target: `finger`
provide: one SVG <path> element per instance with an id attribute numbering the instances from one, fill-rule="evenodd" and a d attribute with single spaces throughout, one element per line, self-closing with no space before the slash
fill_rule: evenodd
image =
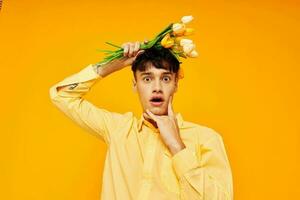
<path id="1" fill-rule="evenodd" d="M 148 42 L 148 40 L 146 39 L 140 44 L 147 44 Z"/>
<path id="2" fill-rule="evenodd" d="M 168 116 L 171 116 L 175 121 L 176 128 L 179 133 L 179 128 L 178 124 L 177 119 L 174 112 L 172 103 L 173 99 L 173 95 L 175 94 L 171 95 L 169 99 L 168 110 Z"/>
<path id="3" fill-rule="evenodd" d="M 129 44 L 127 43 L 124 45 L 124 49 L 123 53 L 124 57 L 128 56 L 128 52 Z"/>
<path id="4" fill-rule="evenodd" d="M 130 43 L 129 47 L 130 45 L 129 50 L 128 56 L 131 57 L 132 57 L 134 49 L 134 43 Z"/>
<path id="5" fill-rule="evenodd" d="M 143 117 L 146 119 L 151 119 L 151 117 L 145 112 L 143 112 Z"/>
<path id="6" fill-rule="evenodd" d="M 168 108 L 168 115 L 173 117 L 174 115 L 172 104 L 173 95 L 171 95 L 169 99 Z"/>
<path id="7" fill-rule="evenodd" d="M 140 45 L 140 43 L 139 42 L 135 42 L 133 55 L 134 55 L 135 57 L 138 52 Z"/>
<path id="8" fill-rule="evenodd" d="M 156 123 L 158 119 L 157 118 L 150 110 L 146 109 L 147 114 L 152 118 L 150 119 L 153 119 Z"/>
<path id="9" fill-rule="evenodd" d="M 136 57 L 144 52 L 146 50 L 139 50 L 137 54 L 136 53 Z"/>

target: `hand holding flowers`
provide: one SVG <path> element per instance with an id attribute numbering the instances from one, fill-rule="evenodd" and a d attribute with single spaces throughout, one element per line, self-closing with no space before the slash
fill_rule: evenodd
<path id="1" fill-rule="evenodd" d="M 149 41 L 141 43 L 137 42 L 133 43 L 124 43 L 121 47 L 117 45 L 107 42 L 106 43 L 115 47 L 119 49 L 114 51 L 108 50 L 98 50 L 109 54 L 101 61 L 97 64 L 105 63 L 113 61 L 117 59 L 124 61 L 124 64 L 130 65 L 136 57 L 146 49 L 151 48 L 165 48 L 169 49 L 172 54 L 177 58 L 180 63 L 179 57 L 188 58 L 186 57 L 194 58 L 198 56 L 198 54 L 194 47 L 196 47 L 192 40 L 185 38 L 185 37 L 193 34 L 194 29 L 186 27 L 188 23 L 189 23 L 193 20 L 193 16 L 184 16 L 181 18 L 181 22 L 176 23 L 172 23 L 168 26 L 162 31 L 158 34 L 157 34 L 155 38 Z"/>

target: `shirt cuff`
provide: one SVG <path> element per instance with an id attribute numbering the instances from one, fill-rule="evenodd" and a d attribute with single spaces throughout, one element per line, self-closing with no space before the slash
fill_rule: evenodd
<path id="1" fill-rule="evenodd" d="M 89 87 L 97 81 L 98 81 L 104 77 L 100 76 L 97 72 L 97 69 L 95 64 L 89 64 L 89 65 L 78 72 L 77 73 L 70 76 L 61 81 L 50 88 L 50 95 L 52 99 L 56 97 L 58 93 L 57 88 L 61 86 L 64 86 L 69 85 L 68 89 L 72 90 L 80 84 L 80 83 L 89 82 L 89 84 L 86 84 L 85 87 Z"/>
<path id="2" fill-rule="evenodd" d="M 195 150 L 189 147 L 185 147 L 184 149 L 176 153 L 172 158 L 173 167 L 175 170 L 176 175 L 177 173 L 178 178 L 181 178 L 184 174 L 192 169 L 197 168 L 199 165 L 197 156 Z"/>

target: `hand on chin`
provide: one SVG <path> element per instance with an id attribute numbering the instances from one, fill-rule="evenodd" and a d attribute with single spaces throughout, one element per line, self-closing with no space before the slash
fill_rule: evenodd
<path id="1" fill-rule="evenodd" d="M 162 110 L 162 108 L 159 108 L 155 107 L 153 108 L 149 108 L 149 109 L 153 114 L 161 116 L 159 115 L 165 115 L 168 113 L 164 113 Z M 151 119 L 151 117 L 147 114 L 146 110 L 144 113 L 144 117 L 145 115 L 146 117 Z"/>

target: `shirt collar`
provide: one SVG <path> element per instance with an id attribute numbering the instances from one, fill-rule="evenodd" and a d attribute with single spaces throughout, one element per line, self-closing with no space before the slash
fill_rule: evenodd
<path id="1" fill-rule="evenodd" d="M 146 125 L 147 126 L 153 130 L 155 131 L 153 132 L 158 132 L 158 128 L 155 128 L 151 123 L 146 120 L 145 119 L 143 116 L 143 114 L 141 114 L 139 121 L 138 119 L 137 129 L 138 127 L 138 132 L 140 132 L 142 127 L 142 125 Z M 180 129 L 183 125 L 183 118 L 181 114 L 182 113 L 178 113 L 174 115 L 176 115 L 176 117 L 178 124 L 178 125 Z"/>

